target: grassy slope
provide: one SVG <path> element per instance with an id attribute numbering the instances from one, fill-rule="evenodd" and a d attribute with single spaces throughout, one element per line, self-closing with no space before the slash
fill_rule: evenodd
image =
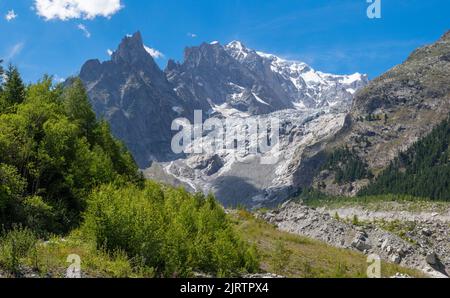
<path id="1" fill-rule="evenodd" d="M 366 277 L 367 264 L 365 255 L 348 250 L 336 248 L 320 242 L 296 235 L 277 230 L 274 226 L 255 218 L 249 213 L 242 211 L 237 211 L 230 215 L 235 228 L 244 239 L 257 246 L 261 259 L 261 270 L 289 277 L 314 278 L 325 278 Z M 133 268 L 130 261 L 122 254 L 111 256 L 96 250 L 95 245 L 84 239 L 76 231 L 64 239 L 54 238 L 47 242 L 40 242 L 36 251 L 31 253 L 26 257 L 20 260 L 21 265 L 30 268 L 38 277 L 63 277 L 69 265 L 66 261 L 69 254 L 74 254 L 80 255 L 82 262 L 81 266 L 84 277 L 154 277 L 153 272 L 144 272 L 139 268 Z M 406 269 L 392 264 L 382 263 L 382 276 L 391 276 L 398 272 L 417 277 L 424 277 L 421 273 L 410 269 Z"/>
<path id="2" fill-rule="evenodd" d="M 356 277 L 365 278 L 367 269 L 367 256 L 359 253 L 344 249 L 335 248 L 324 243 L 289 233 L 279 231 L 273 226 L 261 220 L 256 219 L 250 214 L 244 211 L 239 211 L 233 214 L 234 222 L 241 235 L 250 242 L 256 244 L 261 256 L 261 269 L 268 272 L 274 272 L 280 275 L 288 277 L 315 278 L 339 278 Z M 403 268 L 397 265 L 382 262 L 382 273 L 383 277 L 394 276 L 397 272 L 407 274 L 416 277 L 423 277 L 423 274 L 415 270 Z M 280 266 L 280 254 L 277 248 L 281 242 L 284 247 L 284 264 Z"/>
<path id="3" fill-rule="evenodd" d="M 63 278 L 70 263 L 66 262 L 69 255 L 74 254 L 80 256 L 81 262 L 82 277 L 110 277 L 114 278 L 135 277 L 153 277 L 153 272 L 143 272 L 138 268 L 133 268 L 132 264 L 124 254 L 118 253 L 112 256 L 96 249 L 95 243 L 88 241 L 80 236 L 79 231 L 75 231 L 66 238 L 53 238 L 45 242 L 39 241 L 36 250 L 31 252 L 25 257 L 18 260 L 22 268 L 27 268 L 25 277 L 30 277 L 30 273 L 37 277 Z M 2 274 L 11 277 L 11 273 Z M 5 267 L 4 272 L 8 272 Z"/>

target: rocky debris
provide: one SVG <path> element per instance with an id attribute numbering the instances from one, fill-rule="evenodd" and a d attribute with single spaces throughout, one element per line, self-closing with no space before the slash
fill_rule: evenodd
<path id="1" fill-rule="evenodd" d="M 340 220 L 331 217 L 329 212 L 319 209 L 310 208 L 300 203 L 288 202 L 278 209 L 265 213 L 258 214 L 259 217 L 277 226 L 280 230 L 301 235 L 322 241 L 337 247 L 355 250 L 367 254 L 377 254 L 384 260 L 422 271 L 431 276 L 448 275 L 450 267 L 450 244 L 448 236 L 448 226 L 440 222 L 421 223 L 417 225 L 417 230 L 407 234 L 411 237 L 410 242 L 391 232 L 384 230 L 375 224 L 366 224 L 362 226 L 352 224 L 350 221 Z M 431 236 L 426 236 L 421 232 L 425 227 L 431 231 Z"/>
<path id="2" fill-rule="evenodd" d="M 400 255 L 396 254 L 395 254 L 391 256 L 389 260 L 393 263 L 398 264 L 400 264 L 402 259 Z"/>
<path id="3" fill-rule="evenodd" d="M 424 236 L 430 237 L 432 235 L 432 231 L 430 229 L 426 228 L 423 228 L 425 229 L 421 229 L 423 230 L 421 231 Z"/>
<path id="4" fill-rule="evenodd" d="M 234 150 L 220 150 L 215 154 L 189 154 L 180 159 L 160 164 L 168 176 L 173 177 L 189 185 L 194 189 L 214 193 L 219 201 L 227 207 L 241 205 L 252 208 L 277 206 L 295 193 L 296 189 L 292 187 L 294 181 L 293 177 L 298 165 L 301 160 L 300 156 L 306 147 L 314 144 L 318 144 L 331 137 L 342 127 L 345 117 L 345 113 L 326 113 L 318 111 L 299 111 L 290 109 L 265 115 L 250 116 L 251 120 L 261 123 L 270 123 L 271 119 L 280 119 L 279 147 L 275 149 L 260 155 L 250 154 L 247 146 L 240 146 Z M 237 116 L 229 116 L 227 120 L 227 129 L 234 130 L 239 128 L 241 122 Z M 257 148 L 257 142 L 263 142 L 265 135 L 261 134 L 256 138 L 252 138 L 247 145 Z M 214 140 L 214 133 L 203 135 L 201 143 L 210 145 Z M 262 162 L 263 158 L 274 161 L 266 164 Z"/>
<path id="5" fill-rule="evenodd" d="M 241 276 L 239 277 L 244 278 L 251 279 L 270 278 L 283 278 L 285 277 L 272 273 L 254 273 L 250 274 L 244 274 Z M 194 278 L 213 278 L 216 276 L 213 276 L 213 275 L 200 272 L 194 272 L 193 275 Z"/>
<path id="6" fill-rule="evenodd" d="M 427 275 L 433 278 L 448 278 L 450 277 L 446 274 L 440 272 L 429 266 L 427 268 L 426 266 L 423 270 Z"/>
<path id="7" fill-rule="evenodd" d="M 368 237 L 367 233 L 363 232 L 357 232 L 357 233 L 354 239 L 351 244 L 352 246 L 353 247 L 362 252 L 364 252 L 370 250 L 372 247 L 370 243 L 370 240 L 366 237 Z"/>
<path id="8" fill-rule="evenodd" d="M 450 208 L 440 207 L 438 212 L 430 212 L 438 207 L 432 204 L 425 210 L 419 210 L 415 212 L 403 210 L 408 208 L 408 204 L 403 206 L 390 203 L 382 208 L 391 211 L 384 211 L 382 210 L 374 211 L 361 207 L 344 207 L 337 209 L 323 208 L 317 209 L 321 212 L 336 214 L 342 219 L 350 220 L 356 216 L 362 222 L 371 222 L 379 224 L 390 224 L 398 225 L 398 234 L 402 233 L 402 238 L 405 240 L 424 258 L 428 257 L 429 263 L 426 259 L 424 263 L 432 265 L 434 271 L 449 272 L 442 268 L 450 268 Z M 382 238 L 377 245 L 381 250 L 386 252 L 390 255 L 396 253 L 394 247 L 388 238 Z M 440 256 L 442 264 L 436 266 L 434 256 Z M 394 262 L 399 260 L 399 258 L 391 256 L 390 261 Z M 403 258 L 406 252 L 397 252 L 400 258 Z"/>
<path id="9" fill-rule="evenodd" d="M 411 278 L 409 275 L 400 273 L 396 273 L 393 277 L 392 275 L 391 278 Z"/>
<path id="10" fill-rule="evenodd" d="M 259 273 L 257 274 L 250 274 L 244 275 L 241 277 L 245 278 L 252 279 L 276 278 L 283 278 L 285 277 L 276 274 L 270 273 Z"/>
<path id="11" fill-rule="evenodd" d="M 428 264 L 433 266 L 438 264 L 441 261 L 439 261 L 437 256 L 436 253 L 433 252 L 431 253 L 426 256 L 426 260 Z"/>
<path id="12" fill-rule="evenodd" d="M 418 211 L 406 211 L 410 208 L 415 208 L 407 203 L 387 202 L 383 204 L 382 209 L 377 205 L 372 206 L 370 209 L 359 206 L 347 206 L 339 208 L 327 208 L 319 209 L 323 212 L 327 212 L 333 214 L 337 214 L 341 218 L 350 218 L 357 216 L 360 221 L 366 221 L 381 220 L 390 222 L 394 221 L 415 222 L 420 222 L 422 225 L 420 231 L 421 234 L 428 237 L 432 236 L 435 229 L 441 229 L 443 224 L 450 223 L 450 208 L 444 208 L 432 205 L 427 206 L 426 210 Z M 434 212 L 434 209 L 439 209 L 438 212 Z"/>
<path id="13" fill-rule="evenodd" d="M 204 175 L 209 176 L 210 176 L 218 172 L 223 166 L 224 165 L 222 160 L 219 155 L 215 154 L 211 156 L 205 155 L 194 155 L 189 161 L 188 159 L 188 164 L 192 169 L 197 170 L 202 170 Z"/>
<path id="14" fill-rule="evenodd" d="M 436 271 L 445 275 L 448 275 L 446 271 L 446 267 L 445 266 L 441 261 L 437 254 L 434 252 L 430 252 L 426 257 L 426 261 L 429 266 Z"/>

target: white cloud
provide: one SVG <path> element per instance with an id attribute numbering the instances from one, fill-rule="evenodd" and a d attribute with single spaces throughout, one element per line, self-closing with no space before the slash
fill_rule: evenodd
<path id="1" fill-rule="evenodd" d="M 80 24 L 76 27 L 83 32 L 86 38 L 90 38 L 91 36 L 91 34 L 85 25 L 81 24 Z"/>
<path id="2" fill-rule="evenodd" d="M 18 16 L 15 12 L 14 10 L 10 10 L 5 16 L 5 19 L 9 22 L 17 18 Z"/>
<path id="3" fill-rule="evenodd" d="M 193 33 L 188 33 L 187 35 L 192 38 L 196 38 L 197 36 L 197 34 Z"/>
<path id="4" fill-rule="evenodd" d="M 157 59 L 166 57 L 164 55 L 164 54 L 157 50 L 149 47 L 148 46 L 144 46 L 145 50 L 154 58 Z"/>
<path id="5" fill-rule="evenodd" d="M 7 61 L 12 59 L 18 55 L 19 54 L 20 54 L 23 49 L 25 44 L 22 42 L 20 42 L 16 44 L 11 48 L 10 48 L 9 52 L 5 58 Z"/>
<path id="6" fill-rule="evenodd" d="M 114 52 L 110 49 L 107 49 L 107 54 L 110 56 L 112 56 Z"/>
<path id="7" fill-rule="evenodd" d="M 93 19 L 98 16 L 106 17 L 110 17 L 123 8 L 120 0 L 35 0 L 35 5 L 36 13 L 47 20 L 58 19 L 65 21 L 71 19 Z"/>

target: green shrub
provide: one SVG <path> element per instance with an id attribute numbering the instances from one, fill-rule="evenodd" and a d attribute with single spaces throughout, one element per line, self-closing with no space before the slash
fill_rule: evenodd
<path id="1" fill-rule="evenodd" d="M 1 266 L 12 273 L 18 273 L 21 258 L 28 256 L 28 254 L 36 250 L 37 238 L 31 230 L 17 226 L 0 238 L 0 262 Z"/>
<path id="2" fill-rule="evenodd" d="M 83 232 L 95 240 L 99 248 L 112 252 L 122 249 L 135 263 L 145 265 L 145 267 L 154 268 L 157 275 L 183 277 L 191 276 L 194 271 L 214 274 L 218 276 L 231 276 L 241 271 L 256 271 L 259 265 L 255 253 L 236 235 L 225 213 L 212 196 L 192 195 L 181 189 L 165 188 L 156 183 L 148 182 L 143 189 L 136 186 L 119 187 L 112 185 L 102 186 L 89 197 Z"/>
<path id="3" fill-rule="evenodd" d="M 282 273 L 284 269 L 289 263 L 292 253 L 293 252 L 288 249 L 287 249 L 283 241 L 279 240 L 275 243 L 275 248 L 272 255 L 272 267 L 275 273 Z"/>
<path id="4" fill-rule="evenodd" d="M 352 219 L 352 224 L 356 226 L 360 225 L 360 223 L 359 219 L 357 215 L 354 215 Z"/>

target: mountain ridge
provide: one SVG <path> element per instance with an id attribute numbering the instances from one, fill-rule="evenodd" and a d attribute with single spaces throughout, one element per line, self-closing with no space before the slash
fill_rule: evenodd
<path id="1" fill-rule="evenodd" d="M 396 66 L 372 81 L 357 93 L 351 111 L 347 116 L 343 129 L 335 136 L 333 140 L 323 146 L 322 153 L 330 154 L 341 147 L 348 147 L 361 159 L 376 176 L 386 168 L 392 160 L 397 157 L 399 153 L 405 151 L 420 139 L 428 135 L 432 129 L 445 120 L 450 110 L 450 30 L 434 43 L 415 50 L 403 63 Z M 353 181 L 344 185 L 334 183 L 335 172 L 321 171 L 319 161 L 316 168 L 314 187 L 332 195 L 354 195 L 371 181 L 365 179 Z M 324 161 L 326 157 L 319 159 Z"/>
<path id="2" fill-rule="evenodd" d="M 358 75 L 353 82 L 344 82 L 349 76 L 337 76 L 329 75 L 322 80 L 331 88 L 323 91 L 323 84 L 307 86 L 305 82 L 299 85 L 307 88 L 301 95 L 291 79 L 281 73 L 273 69 L 272 65 L 274 55 L 270 55 L 271 59 L 245 47 L 242 43 L 236 41 L 224 46 L 219 43 L 203 43 L 198 46 L 186 48 L 184 61 L 180 63 L 170 59 L 165 70 L 160 69 L 150 54 L 146 51 L 141 33 L 139 31 L 134 34 L 124 37 L 117 50 L 113 52 L 109 61 L 101 62 L 97 59 L 89 60 L 82 67 L 79 76 L 86 86 L 91 102 L 98 117 L 106 119 L 111 125 L 113 133 L 127 145 L 141 168 L 146 168 L 154 161 L 169 161 L 183 156 L 170 154 L 170 143 L 173 133 L 170 129 L 172 120 L 181 116 L 192 121 L 194 110 L 202 110 L 204 118 L 219 114 L 224 116 L 240 114 L 244 116 L 261 115 L 287 109 L 306 110 L 320 108 L 347 110 L 354 92 L 345 91 L 351 88 L 358 89 L 367 83 L 367 76 Z M 328 93 L 334 99 L 333 108 L 326 104 L 313 102 L 298 104 L 297 99 L 312 90 L 316 93 Z M 238 59 L 233 52 L 233 45 L 241 48 L 250 54 L 244 58 L 253 56 L 256 61 Z M 297 63 L 304 66 L 313 69 L 303 63 Z M 287 61 L 277 57 L 278 61 Z M 304 79 L 298 76 L 299 81 Z"/>

